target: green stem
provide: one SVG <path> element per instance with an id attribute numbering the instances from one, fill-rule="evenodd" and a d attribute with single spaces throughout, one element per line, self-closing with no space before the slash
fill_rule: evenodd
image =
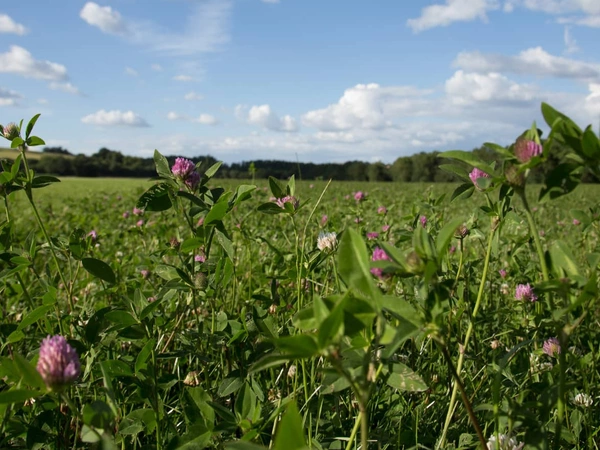
<path id="1" fill-rule="evenodd" d="M 346 448 L 346 450 L 352 450 L 352 446 L 356 437 L 359 428 L 362 421 L 362 415 L 358 414 L 360 415 L 356 416 L 355 423 L 348 441 Z"/>
<path id="2" fill-rule="evenodd" d="M 485 284 L 488 272 L 492 249 L 493 239 L 497 228 L 493 225 L 489 236 L 482 276 L 475 305 L 471 317 L 465 337 L 463 349 L 459 354 L 458 362 L 456 368 L 456 372 L 459 377 L 462 370 L 464 359 L 464 355 L 467 349 L 474 327 L 474 322 L 481 305 L 485 288 Z M 447 413 L 441 438 L 436 448 L 441 449 L 445 444 L 447 434 L 454 410 L 454 408 L 459 387 L 457 382 L 455 381 L 452 392 L 450 402 Z"/>
<path id="3" fill-rule="evenodd" d="M 541 242 L 539 238 L 539 233 L 529 206 L 524 189 L 519 192 L 519 193 L 523 203 L 526 217 L 529 225 L 530 231 L 533 236 L 540 263 L 541 268 L 544 281 L 549 281 L 549 273 L 544 254 L 544 251 Z"/>
<path id="4" fill-rule="evenodd" d="M 367 406 L 364 401 L 361 401 L 359 405 L 360 409 L 360 413 L 359 417 L 361 418 L 360 422 L 361 428 L 361 450 L 368 450 L 368 415 Z"/>
<path id="5" fill-rule="evenodd" d="M 557 404 L 557 419 L 555 424 L 554 441 L 553 449 L 557 450 L 561 448 L 561 440 L 560 440 L 563 422 L 564 422 L 566 401 L 565 397 L 566 391 L 566 358 L 565 354 L 568 343 L 568 338 L 565 332 L 561 329 L 558 334 L 561 351 L 558 355 L 559 365 L 559 388 Z"/>

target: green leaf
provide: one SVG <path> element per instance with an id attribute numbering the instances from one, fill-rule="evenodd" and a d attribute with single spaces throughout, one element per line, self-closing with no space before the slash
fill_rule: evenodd
<path id="1" fill-rule="evenodd" d="M 292 175 L 289 179 L 286 189 L 287 195 L 292 196 L 296 195 L 295 194 L 295 175 Z"/>
<path id="2" fill-rule="evenodd" d="M 30 363 L 27 359 L 20 355 L 15 353 L 13 356 L 15 365 L 21 376 L 23 382 L 29 386 L 34 387 L 41 389 L 45 389 L 45 384 L 41 376 L 31 362 Z"/>
<path id="3" fill-rule="evenodd" d="M 241 185 L 237 187 L 237 188 L 234 196 L 232 200 L 232 206 L 238 205 L 238 204 L 251 198 L 251 193 L 256 189 L 256 185 Z"/>
<path id="4" fill-rule="evenodd" d="M 100 363 L 103 369 L 110 377 L 133 376 L 133 373 L 129 365 L 124 362 L 120 360 L 105 360 Z"/>
<path id="5" fill-rule="evenodd" d="M 29 146 L 34 146 L 45 145 L 45 141 L 39 137 L 37 136 L 31 136 L 26 140 L 26 144 Z"/>
<path id="6" fill-rule="evenodd" d="M 41 188 L 50 185 L 50 184 L 60 182 L 60 179 L 57 178 L 53 176 L 45 175 L 39 175 L 41 176 L 36 176 L 32 181 L 32 188 Z"/>
<path id="7" fill-rule="evenodd" d="M 172 179 L 173 176 L 168 163 L 167 159 L 156 149 L 153 156 L 157 173 L 161 178 Z"/>
<path id="8" fill-rule="evenodd" d="M 119 325 L 125 327 L 133 325 L 139 322 L 128 312 L 124 310 L 114 310 L 106 313 L 104 317 L 111 322 Z"/>
<path id="9" fill-rule="evenodd" d="M 403 391 L 417 392 L 429 389 L 420 376 L 416 374 L 413 370 L 401 363 L 396 363 L 392 365 L 392 370 L 386 379 L 386 383 L 393 388 Z"/>
<path id="10" fill-rule="evenodd" d="M 293 336 L 286 336 L 276 339 L 273 343 L 283 352 L 292 355 L 296 358 L 309 358 L 319 353 L 319 347 L 314 337 L 306 334 L 298 334 Z"/>
<path id="11" fill-rule="evenodd" d="M 374 301 L 380 295 L 374 283 L 370 268 L 369 257 L 366 245 L 362 238 L 357 232 L 352 229 L 347 229 L 343 234 L 338 250 L 337 261 L 339 273 L 349 287 L 353 288 L 358 296 Z"/>
<path id="12" fill-rule="evenodd" d="M 570 118 L 556 110 L 545 102 L 542 102 L 541 109 L 544 119 L 550 128 L 554 128 L 560 121 L 564 121 L 568 123 L 581 133 L 581 130 L 574 123 Z"/>
<path id="13" fill-rule="evenodd" d="M 278 180 L 271 176 L 270 176 L 268 180 L 271 191 L 274 197 L 278 198 L 282 198 L 286 196 L 286 191 L 283 187 Z"/>
<path id="14" fill-rule="evenodd" d="M 493 177 L 497 177 L 497 176 L 493 168 L 488 164 L 478 158 L 471 152 L 464 151 L 460 150 L 453 150 L 449 151 L 443 152 L 437 156 L 444 158 L 455 159 L 464 162 L 485 172 Z"/>
<path id="15" fill-rule="evenodd" d="M 437 237 L 436 242 L 436 250 L 438 258 L 438 261 L 441 261 L 448 250 L 449 245 L 457 229 L 463 222 L 463 218 L 455 218 L 444 225 L 440 230 Z"/>
<path id="16" fill-rule="evenodd" d="M 581 276 L 578 266 L 569 246 L 564 242 L 560 240 L 557 240 L 552 243 L 549 250 L 552 263 L 552 267 L 557 277 L 560 278 L 564 276 L 563 271 L 570 277 L 572 278 Z"/>
<path id="17" fill-rule="evenodd" d="M 346 294 L 335 306 L 326 318 L 320 325 L 318 331 L 318 340 L 319 348 L 323 349 L 328 346 L 335 337 L 341 332 L 343 333 L 344 315 L 344 311 L 349 298 Z"/>
<path id="18" fill-rule="evenodd" d="M 241 441 L 235 441 L 233 442 L 229 442 L 225 443 L 225 447 L 226 449 L 237 450 L 267 450 L 267 447 L 261 446 L 247 442 Z"/>
<path id="19" fill-rule="evenodd" d="M 0 392 L 0 404 L 7 404 L 22 403 L 32 398 L 40 397 L 43 393 L 43 392 L 36 390 L 15 389 L 13 390 L 8 390 Z"/>
<path id="20" fill-rule="evenodd" d="M 141 209 L 145 210 L 158 212 L 167 210 L 171 208 L 172 204 L 169 194 L 169 185 L 166 183 L 159 183 L 149 188 L 138 200 L 136 206 Z"/>
<path id="21" fill-rule="evenodd" d="M 475 190 L 475 187 L 472 182 L 467 182 L 469 183 L 464 183 L 458 186 L 453 192 L 450 201 L 452 202 L 455 200 L 465 200 L 472 196 Z"/>
<path id="22" fill-rule="evenodd" d="M 539 198 L 540 202 L 547 202 L 548 200 L 552 200 L 572 192 L 580 183 L 582 174 L 581 168 L 579 164 L 571 163 L 561 163 L 552 170 L 545 178 L 544 185 L 540 191 Z"/>
<path id="23" fill-rule="evenodd" d="M 181 245 L 179 249 L 181 253 L 187 253 L 198 248 L 202 246 L 204 240 L 197 237 L 193 237 L 185 240 L 181 243 Z"/>
<path id="24" fill-rule="evenodd" d="M 116 278 L 114 273 L 111 267 L 106 263 L 100 260 L 93 258 L 83 258 L 82 262 L 84 269 L 92 275 L 103 280 L 112 284 L 116 284 Z"/>
<path id="25" fill-rule="evenodd" d="M 232 243 L 230 239 L 223 233 L 219 229 L 215 230 L 215 235 L 216 239 L 219 244 L 223 249 L 229 258 L 232 263 L 234 260 L 234 248 Z"/>
<path id="26" fill-rule="evenodd" d="M 15 137 L 11 142 L 11 148 L 13 149 L 17 148 L 25 143 L 25 141 L 20 137 Z"/>
<path id="27" fill-rule="evenodd" d="M 110 427 L 114 417 L 113 412 L 108 404 L 100 400 L 95 400 L 91 403 L 84 406 L 82 414 L 84 423 L 89 426 L 99 429 L 106 429 Z"/>
<path id="28" fill-rule="evenodd" d="M 582 136 L 582 150 L 585 156 L 596 161 L 600 161 L 600 141 L 594 132 L 591 125 L 587 127 Z"/>
<path id="29" fill-rule="evenodd" d="M 304 435 L 302 418 L 299 413 L 295 402 L 291 402 L 287 408 L 280 423 L 278 424 L 275 437 L 273 449 L 276 450 L 301 450 L 308 449 Z"/>
<path id="30" fill-rule="evenodd" d="M 135 373 L 138 374 L 141 370 L 146 368 L 147 366 L 146 362 L 151 354 L 154 347 L 156 343 L 154 339 L 149 339 L 144 346 L 140 351 L 136 359 L 135 366 Z"/>
<path id="31" fill-rule="evenodd" d="M 42 305 L 29 313 L 22 319 L 18 326 L 17 330 L 22 330 L 28 326 L 36 322 L 43 317 L 50 311 L 53 309 L 53 305 Z"/>
<path id="32" fill-rule="evenodd" d="M 38 113 L 31 118 L 26 127 L 26 133 L 25 135 L 26 139 L 29 138 L 30 135 L 37 121 L 41 114 Z"/>
<path id="33" fill-rule="evenodd" d="M 205 217 L 204 222 L 204 227 L 218 221 L 220 221 L 224 218 L 228 211 L 229 205 L 227 201 L 220 201 L 215 204 L 212 207 Z"/>
<path id="34" fill-rule="evenodd" d="M 213 177 L 216 173 L 223 163 L 223 162 L 220 161 L 214 164 L 205 171 L 204 176 L 209 179 Z"/>
<path id="35" fill-rule="evenodd" d="M 205 427 L 204 424 L 195 424 L 188 428 L 188 432 L 181 436 L 176 437 L 172 440 L 171 440 L 165 450 L 201 450 L 205 448 L 210 444 L 212 432 Z"/>
<path id="36" fill-rule="evenodd" d="M 257 210 L 262 213 L 267 214 L 275 215 L 284 213 L 287 211 L 276 204 L 272 202 L 268 202 L 262 204 L 257 207 Z"/>
<path id="37" fill-rule="evenodd" d="M 239 377 L 228 377 L 222 381 L 218 388 L 217 393 L 220 397 L 225 397 L 231 394 L 237 392 L 241 388 L 244 383 L 243 379 Z"/>

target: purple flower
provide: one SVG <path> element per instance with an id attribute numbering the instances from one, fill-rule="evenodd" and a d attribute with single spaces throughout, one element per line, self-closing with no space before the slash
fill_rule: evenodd
<path id="1" fill-rule="evenodd" d="M 56 335 L 52 337 L 49 336 L 42 341 L 37 366 L 37 370 L 40 374 L 49 389 L 56 391 L 60 391 L 77 379 L 80 373 L 80 363 L 79 358 L 74 348 L 69 345 L 64 337 L 60 335 Z"/>
<path id="2" fill-rule="evenodd" d="M 514 150 L 517 160 L 522 163 L 527 163 L 534 157 L 538 156 L 542 154 L 543 150 L 542 146 L 531 140 L 520 139 L 516 142 Z"/>
<path id="3" fill-rule="evenodd" d="M 171 170 L 173 174 L 177 178 L 185 182 L 188 187 L 193 190 L 196 188 L 200 181 L 200 175 L 196 171 L 196 167 L 193 161 L 189 160 L 185 158 L 176 158 L 175 164 L 173 166 Z"/>
<path id="4" fill-rule="evenodd" d="M 372 261 L 388 260 L 389 262 L 390 258 L 384 250 L 378 247 L 375 247 L 374 251 L 373 249 Z M 379 268 L 371 268 L 370 271 L 371 273 L 379 278 L 383 278 L 383 269 Z"/>
<path id="5" fill-rule="evenodd" d="M 5 126 L 6 127 L 1 128 L 3 137 L 10 141 L 20 136 L 20 131 L 18 126 L 14 123 L 10 123 Z"/>
<path id="6" fill-rule="evenodd" d="M 515 293 L 515 298 L 518 300 L 523 300 L 523 301 L 527 300 L 533 302 L 537 301 L 538 299 L 529 283 L 527 284 L 521 284 L 517 285 Z"/>
<path id="7" fill-rule="evenodd" d="M 206 256 L 203 254 L 196 254 L 194 258 L 195 262 L 197 262 L 204 263 L 206 260 Z"/>
<path id="8" fill-rule="evenodd" d="M 275 203 L 280 207 L 280 208 L 285 209 L 285 205 L 286 203 L 290 203 L 295 211 L 296 210 L 297 210 L 299 206 L 299 201 L 293 196 L 284 196 L 286 197 L 276 199 Z"/>
<path id="9" fill-rule="evenodd" d="M 139 216 L 143 214 L 143 210 L 136 207 L 134 207 L 133 210 L 133 214 L 137 216 Z"/>
<path id="10" fill-rule="evenodd" d="M 449 249 L 449 253 L 452 254 L 454 254 L 456 251 L 456 246 L 452 245 Z"/>
<path id="11" fill-rule="evenodd" d="M 150 273 L 150 271 L 146 269 L 142 269 L 141 271 L 140 269 L 140 274 L 141 274 L 143 279 L 147 279 L 149 277 Z"/>
<path id="12" fill-rule="evenodd" d="M 320 222 L 321 224 L 321 226 L 325 226 L 325 224 L 326 224 L 328 220 L 328 216 L 327 215 L 323 215 Z"/>
<path id="13" fill-rule="evenodd" d="M 506 278 L 507 274 L 507 271 L 505 269 L 501 269 L 500 268 L 499 273 L 502 279 Z"/>
<path id="14" fill-rule="evenodd" d="M 580 225 L 581 222 L 579 220 L 575 219 L 573 219 L 572 223 L 574 223 L 572 224 L 576 226 Z"/>
<path id="15" fill-rule="evenodd" d="M 129 218 L 130 214 L 128 211 L 124 211 L 126 212 L 123 212 L 122 217 L 125 219 Z"/>
<path id="16" fill-rule="evenodd" d="M 96 241 L 97 237 L 97 232 L 95 230 L 91 230 L 87 235 L 89 237 L 91 237 L 92 241 Z"/>
<path id="17" fill-rule="evenodd" d="M 549 356 L 554 357 L 561 353 L 561 348 L 559 340 L 555 337 L 552 337 L 545 341 L 543 345 L 543 352 Z"/>
<path id="18" fill-rule="evenodd" d="M 384 206 L 380 206 L 377 211 L 378 214 L 383 215 L 387 214 L 387 208 Z"/>
<path id="19" fill-rule="evenodd" d="M 365 194 L 361 191 L 357 191 L 359 192 L 354 193 L 354 199 L 358 202 L 363 201 L 365 198 Z"/>
<path id="20" fill-rule="evenodd" d="M 379 233 L 375 232 L 367 232 L 366 236 L 368 240 L 373 240 L 378 238 L 379 237 Z"/>
<path id="21" fill-rule="evenodd" d="M 490 178 L 490 175 L 483 171 L 477 168 L 475 168 L 469 173 L 469 177 L 476 188 L 476 189 L 481 190 L 477 182 L 480 178 Z"/>
<path id="22" fill-rule="evenodd" d="M 142 227 L 144 224 L 144 220 L 142 219 L 140 219 L 136 224 L 137 227 Z"/>
<path id="23" fill-rule="evenodd" d="M 386 233 L 390 228 L 390 225 L 383 225 L 382 228 L 382 232 Z"/>
<path id="24" fill-rule="evenodd" d="M 421 224 L 423 228 L 425 228 L 427 223 L 427 218 L 424 216 L 420 216 L 420 220 L 419 218 L 420 224 Z"/>

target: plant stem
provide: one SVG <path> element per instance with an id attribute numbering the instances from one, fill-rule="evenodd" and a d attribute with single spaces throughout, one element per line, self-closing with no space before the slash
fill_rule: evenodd
<path id="1" fill-rule="evenodd" d="M 557 404 L 557 417 L 555 425 L 554 440 L 553 449 L 557 450 L 561 448 L 560 439 L 565 413 L 566 374 L 566 358 L 565 354 L 568 343 L 568 338 L 564 330 L 560 329 L 558 335 L 561 351 L 558 355 L 559 365 L 559 388 Z"/>
<path id="2" fill-rule="evenodd" d="M 458 362 L 456 368 L 457 375 L 460 376 L 464 360 L 464 354 L 467 350 L 470 339 L 473 332 L 475 319 L 480 308 L 485 288 L 485 284 L 489 268 L 489 264 L 491 256 L 493 240 L 496 229 L 492 224 L 492 229 L 489 236 L 482 276 L 475 305 L 471 317 L 465 337 L 463 348 L 459 355 Z M 441 438 L 436 448 L 441 449 L 445 444 L 447 434 L 452 417 L 459 387 L 457 382 L 455 381 L 452 392 L 450 402 L 447 413 Z"/>
<path id="3" fill-rule="evenodd" d="M 352 446 L 356 437 L 357 433 L 362 421 L 362 416 L 360 413 L 357 417 L 356 415 L 355 423 L 348 441 L 346 448 L 346 450 L 352 450 Z"/>
<path id="4" fill-rule="evenodd" d="M 529 206 L 528 202 L 526 198 L 525 190 L 523 188 L 519 193 L 523 203 L 526 217 L 529 225 L 530 231 L 533 236 L 540 263 L 541 268 L 544 282 L 549 280 L 549 273 L 544 254 L 544 251 L 541 242 L 539 238 L 539 233 Z"/>

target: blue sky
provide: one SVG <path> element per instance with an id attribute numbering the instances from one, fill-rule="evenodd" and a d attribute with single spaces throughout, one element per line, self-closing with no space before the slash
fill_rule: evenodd
<path id="1" fill-rule="evenodd" d="M 194 156 L 208 154 L 227 162 L 267 159 L 341 162 L 353 159 L 393 162 L 397 157 L 423 151 L 473 148 L 488 140 L 507 145 L 535 120 L 541 123 L 540 105 L 543 100 L 572 116 L 580 125 L 600 124 L 600 55 L 596 49 L 600 36 L 600 0 L 134 0 L 62 1 L 29 0 L 3 3 L 0 7 L 0 124 L 42 114 L 35 131 L 50 145 L 60 145 L 75 153 L 92 154 L 103 146 L 131 155 L 150 156 L 155 148 L 166 154 Z"/>

